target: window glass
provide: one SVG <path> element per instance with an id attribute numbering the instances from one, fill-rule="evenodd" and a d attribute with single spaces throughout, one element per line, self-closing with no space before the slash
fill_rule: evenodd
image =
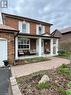
<path id="1" fill-rule="evenodd" d="M 42 34 L 42 26 L 39 26 L 39 34 Z"/>
<path id="2" fill-rule="evenodd" d="M 30 43 L 29 39 L 21 38 L 19 38 L 18 41 L 18 51 L 19 49 L 22 50 L 29 50 L 30 44 Z"/>
<path id="3" fill-rule="evenodd" d="M 26 32 L 26 24 L 24 23 L 22 23 L 22 32 Z"/>

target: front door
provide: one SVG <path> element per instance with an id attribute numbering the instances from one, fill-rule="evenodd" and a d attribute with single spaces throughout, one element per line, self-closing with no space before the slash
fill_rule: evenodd
<path id="1" fill-rule="evenodd" d="M 5 40 L 0 40 L 0 66 L 3 66 L 4 65 L 3 60 L 7 60 L 7 41 Z"/>

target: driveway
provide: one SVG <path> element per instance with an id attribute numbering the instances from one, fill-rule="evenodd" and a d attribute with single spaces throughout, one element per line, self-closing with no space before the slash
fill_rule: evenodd
<path id="1" fill-rule="evenodd" d="M 2 68 L 0 66 L 0 95 L 8 95 L 9 82 L 10 74 L 10 69 L 6 67 Z"/>
<path id="2" fill-rule="evenodd" d="M 22 65 L 15 66 L 11 67 L 12 75 L 14 77 L 19 77 L 31 74 L 31 73 L 36 72 L 42 70 L 46 70 L 56 68 L 62 64 L 69 64 L 70 61 L 66 59 L 55 57 L 51 57 L 51 60 L 42 62 L 35 63 Z"/>

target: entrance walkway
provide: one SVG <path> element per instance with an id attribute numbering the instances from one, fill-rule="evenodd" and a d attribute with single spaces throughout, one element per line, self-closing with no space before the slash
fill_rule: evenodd
<path id="1" fill-rule="evenodd" d="M 69 60 L 61 58 L 55 57 L 51 57 L 51 60 L 37 63 L 28 64 L 15 66 L 11 67 L 11 69 L 13 77 L 19 77 L 27 75 L 32 73 L 35 72 L 42 70 L 44 70 L 56 68 L 62 64 L 69 64 Z"/>

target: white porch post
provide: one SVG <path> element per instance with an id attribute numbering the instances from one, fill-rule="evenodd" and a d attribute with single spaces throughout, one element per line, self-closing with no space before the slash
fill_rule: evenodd
<path id="1" fill-rule="evenodd" d="M 18 59 L 18 37 L 16 37 L 15 40 L 15 59 Z"/>
<path id="2" fill-rule="evenodd" d="M 56 39 L 56 55 L 58 55 L 58 40 L 60 39 Z"/>
<path id="3" fill-rule="evenodd" d="M 53 37 L 50 42 L 50 54 L 53 55 Z"/>
<path id="4" fill-rule="evenodd" d="M 39 48 L 38 51 L 39 56 L 43 55 L 42 54 L 42 45 L 41 47 L 42 39 L 40 37 L 38 40 L 39 45 L 38 43 L 39 46 L 37 47 Z"/>

